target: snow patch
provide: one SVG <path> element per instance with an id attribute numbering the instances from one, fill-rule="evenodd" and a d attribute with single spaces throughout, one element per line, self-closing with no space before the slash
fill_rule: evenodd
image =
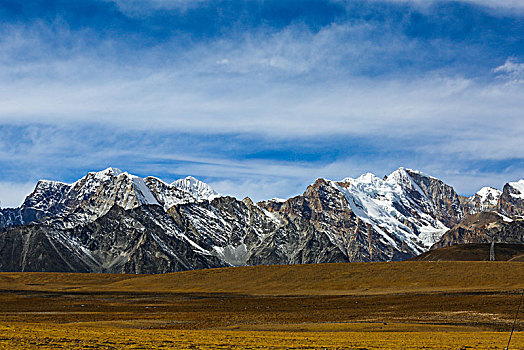
<path id="1" fill-rule="evenodd" d="M 133 188 L 135 192 L 137 200 L 141 204 L 151 204 L 160 205 L 157 200 L 154 196 L 151 191 L 146 185 L 143 179 L 134 175 L 130 175 L 133 184 Z"/>
<path id="2" fill-rule="evenodd" d="M 514 220 L 502 214 L 495 212 L 497 214 L 502 218 L 504 222 L 513 222 Z"/>
<path id="3" fill-rule="evenodd" d="M 123 174 L 123 171 L 117 168 L 111 167 L 110 167 L 98 172 L 90 173 L 88 174 L 94 174 L 95 178 L 97 178 L 105 181 L 109 179 L 114 177 L 118 177 L 119 175 Z"/>
<path id="4" fill-rule="evenodd" d="M 280 198 L 273 198 L 268 201 L 270 202 L 283 203 L 287 201 L 286 199 Z"/>
<path id="5" fill-rule="evenodd" d="M 229 264 L 233 266 L 245 266 L 249 257 L 249 253 L 246 245 L 243 243 L 235 247 L 236 246 L 228 245 L 223 247 L 214 246 L 214 250 L 217 256 Z"/>

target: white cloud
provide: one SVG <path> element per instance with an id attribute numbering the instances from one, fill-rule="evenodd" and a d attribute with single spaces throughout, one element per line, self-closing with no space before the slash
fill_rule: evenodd
<path id="1" fill-rule="evenodd" d="M 512 83 L 524 83 L 524 63 L 519 63 L 513 58 L 508 58 L 504 64 L 494 69 L 494 72 L 501 74 L 502 77 L 508 80 Z"/>
<path id="2" fill-rule="evenodd" d="M 496 8 L 500 8 L 508 10 L 523 10 L 524 8 L 524 3 L 520 0 L 495 0 L 497 1 L 491 0 L 463 0 L 464 2 L 468 2 L 477 4 L 488 7 L 498 9 Z"/>
<path id="3" fill-rule="evenodd" d="M 250 133 L 280 137 L 293 137 L 337 134 L 341 135 L 416 136 L 422 133 L 463 133 L 475 126 L 493 131 L 493 118 L 503 116 L 505 125 L 511 124 L 521 129 L 524 125 L 521 115 L 523 87 L 519 85 L 505 86 L 501 82 L 483 86 L 464 78 L 428 76 L 404 80 L 375 80 L 354 78 L 348 82 L 320 83 L 313 86 L 295 85 L 287 82 L 268 85 L 250 79 L 198 78 L 188 81 L 176 74 L 165 72 L 133 80 L 100 81 L 75 83 L 48 81 L 45 85 L 31 82 L 0 82 L 3 91 L 0 108 L 0 122 L 12 124 L 40 123 L 54 125 L 97 122 L 124 130 L 167 130 L 204 133 Z"/>
<path id="4" fill-rule="evenodd" d="M 120 10 L 124 13 L 130 16 L 137 16 L 149 13 L 156 10 L 171 10 L 175 9 L 185 11 L 189 9 L 197 7 L 209 0 L 104 0 L 107 1 L 116 3 Z"/>
<path id="5" fill-rule="evenodd" d="M 23 202 L 26 196 L 30 194 L 33 190 L 36 184 L 35 182 L 21 183 L 0 181 L 0 208 L 16 207 L 20 206 Z"/>
<path id="6" fill-rule="evenodd" d="M 169 130 L 193 133 L 248 133 L 280 137 L 307 137 L 335 134 L 353 136 L 415 137 L 424 133 L 457 135 L 458 139 L 473 126 L 480 128 L 488 127 L 496 117 L 503 116 L 506 124 L 522 125 L 520 97 L 524 91 L 522 86 L 505 86 L 503 82 L 480 83 L 474 79 L 440 72 L 394 77 L 382 76 L 366 78 L 358 74 L 358 68 L 379 60 L 382 56 L 412 54 L 410 45 L 418 45 L 401 36 L 387 35 L 376 37 L 368 34 L 376 30 L 366 25 L 330 25 L 315 34 L 294 26 L 270 35 L 249 34 L 237 41 L 223 39 L 187 50 L 171 64 L 156 67 L 152 58 L 146 53 L 141 61 L 129 65 L 97 56 L 84 57 L 85 49 L 80 42 L 74 45 L 80 53 L 61 59 L 50 58 L 22 63 L 7 55 L 0 62 L 0 123 L 24 125 L 30 123 L 57 125 L 97 122 L 123 130 Z M 2 43 L 2 47 L 17 47 L 18 38 L 32 37 L 27 45 L 45 51 L 45 45 L 35 39 L 32 31 L 12 29 Z M 509 59 L 497 72 L 517 77 L 522 66 Z M 160 49 L 160 55 L 169 55 L 169 45 Z"/>

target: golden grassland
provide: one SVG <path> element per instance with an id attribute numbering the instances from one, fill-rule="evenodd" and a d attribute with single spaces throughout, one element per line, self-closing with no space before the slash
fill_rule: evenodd
<path id="1" fill-rule="evenodd" d="M 506 345 L 524 281 L 524 262 L 415 262 L 395 263 L 335 264 L 245 267 L 194 271 L 162 275 L 129 275 L 38 273 L 0 273 L 0 349 L 289 349 L 503 349 Z M 520 321 L 509 349 L 524 349 L 524 322 Z"/>
<path id="2" fill-rule="evenodd" d="M 0 336 L 0 349 L 22 348 L 27 349 L 120 349 L 124 348 L 131 349 L 501 349 L 507 341 L 505 334 L 498 332 L 447 331 L 440 328 L 433 330 L 429 327 L 424 331 L 412 332 L 408 324 L 405 330 L 386 330 L 374 331 L 348 328 L 334 332 L 328 324 L 326 331 L 303 331 L 299 332 L 283 331 L 186 330 L 132 329 L 98 326 L 89 327 L 72 325 L 60 326 L 50 326 L 25 324 L 0 327 L 0 332 L 4 334 L 15 332 L 14 336 Z M 516 334 L 515 343 L 522 344 L 524 340 L 521 334 Z M 466 342 L 471 346 L 463 346 Z"/>

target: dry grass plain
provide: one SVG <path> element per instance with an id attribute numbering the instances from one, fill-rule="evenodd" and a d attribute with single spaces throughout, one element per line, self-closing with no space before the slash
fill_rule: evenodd
<path id="1" fill-rule="evenodd" d="M 0 349 L 266 349 L 502 349 L 506 346 L 521 291 L 524 287 L 524 262 L 439 262 L 409 261 L 397 263 L 334 264 L 247 267 L 193 271 L 162 275 L 127 275 L 36 273 L 0 273 Z M 510 349 L 524 349 L 524 321 L 519 321 Z"/>

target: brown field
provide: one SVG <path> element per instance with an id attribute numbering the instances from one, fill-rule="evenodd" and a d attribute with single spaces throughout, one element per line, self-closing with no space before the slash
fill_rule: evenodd
<path id="1" fill-rule="evenodd" d="M 399 263 L 334 264 L 250 267 L 204 270 L 162 275 L 120 275 L 41 273 L 0 273 L 0 349 L 305 349 L 505 349 L 524 282 L 524 262 L 438 262 L 410 261 Z M 510 349 L 524 349 L 524 316 L 520 318 Z"/>

